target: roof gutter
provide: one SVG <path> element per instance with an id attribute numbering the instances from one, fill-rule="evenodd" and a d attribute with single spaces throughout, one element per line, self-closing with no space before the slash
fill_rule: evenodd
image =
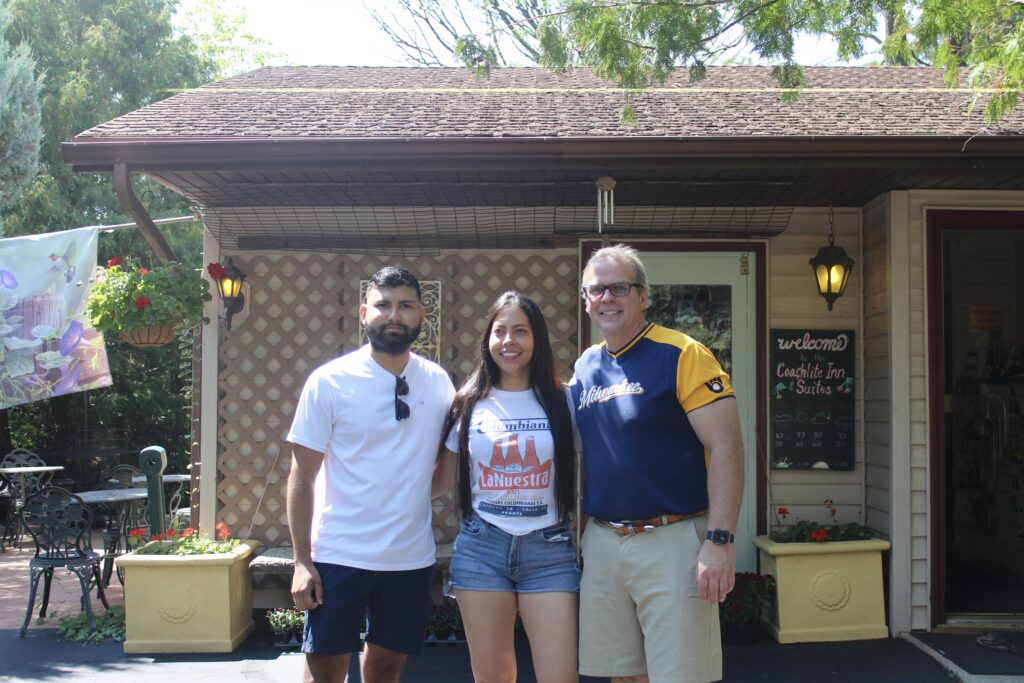
<path id="1" fill-rule="evenodd" d="M 1018 166 L 1024 157 L 1024 136 L 856 137 L 661 138 L 636 136 L 607 138 L 513 138 L 509 137 L 413 139 L 289 138 L 81 138 L 61 144 L 63 159 L 79 172 L 112 172 L 118 162 L 137 172 L 185 170 L 220 170 L 275 166 L 314 167 L 319 166 L 371 168 L 393 167 L 409 168 L 411 164 L 507 168 L 509 164 L 526 165 L 549 164 L 554 160 L 584 165 L 603 164 L 624 160 L 673 163 L 700 159 L 756 165 L 777 165 L 780 159 L 825 165 L 870 165 L 900 160 L 908 166 L 927 158 L 932 165 L 937 159 L 959 167 L 981 164 L 985 167 Z"/>

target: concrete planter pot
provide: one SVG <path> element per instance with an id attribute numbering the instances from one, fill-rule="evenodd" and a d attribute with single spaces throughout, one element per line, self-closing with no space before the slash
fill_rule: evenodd
<path id="1" fill-rule="evenodd" d="M 761 573 L 774 576 L 776 583 L 776 597 L 765 624 L 779 643 L 839 641 L 884 638 L 889 636 L 885 620 L 881 554 L 890 548 L 890 542 L 879 539 L 814 543 L 777 543 L 759 535 L 752 540 L 759 549 Z"/>
<path id="2" fill-rule="evenodd" d="M 129 653 L 231 652 L 253 631 L 251 579 L 248 566 L 259 541 L 243 540 L 239 546 L 229 553 L 186 555 L 142 555 L 131 553 L 117 559 L 117 566 L 124 571 L 126 634 L 123 650 Z"/>

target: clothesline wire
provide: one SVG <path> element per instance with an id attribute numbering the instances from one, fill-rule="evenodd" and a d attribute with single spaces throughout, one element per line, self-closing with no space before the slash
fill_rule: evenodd
<path id="1" fill-rule="evenodd" d="M 190 215 L 191 216 L 185 216 L 157 219 L 153 221 L 156 225 L 170 225 L 191 222 L 200 222 L 200 219 Z M 83 227 L 97 229 L 105 231 L 109 231 L 133 228 L 137 227 L 137 223 L 133 222 L 104 225 L 85 226 Z"/>

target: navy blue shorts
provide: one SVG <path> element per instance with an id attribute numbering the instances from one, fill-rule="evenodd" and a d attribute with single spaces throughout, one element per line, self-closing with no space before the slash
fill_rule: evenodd
<path id="1" fill-rule="evenodd" d="M 433 566 L 407 571 L 380 571 L 359 569 L 341 565 L 314 562 L 323 586 L 323 603 L 317 609 L 306 611 L 302 651 L 309 654 L 330 655 L 351 653 L 360 651 L 360 636 L 365 622 L 367 642 L 402 654 L 418 654 L 423 646 L 428 612 L 431 601 Z"/>

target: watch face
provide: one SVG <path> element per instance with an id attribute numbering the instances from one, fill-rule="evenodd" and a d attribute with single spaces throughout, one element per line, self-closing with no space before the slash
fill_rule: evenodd
<path id="1" fill-rule="evenodd" d="M 729 531 L 724 529 L 715 529 L 709 532 L 709 536 L 713 543 L 719 545 L 726 545 L 730 543 L 731 539 L 731 535 Z"/>

